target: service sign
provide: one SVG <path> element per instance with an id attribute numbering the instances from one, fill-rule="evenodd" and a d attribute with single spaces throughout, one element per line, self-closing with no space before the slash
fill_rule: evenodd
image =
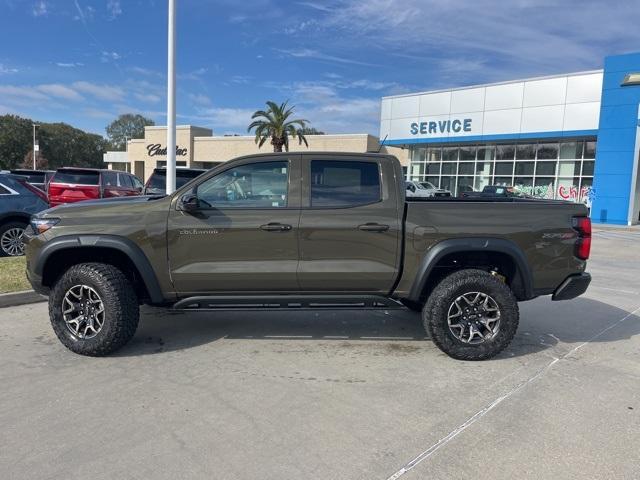
<path id="1" fill-rule="evenodd" d="M 436 120 L 428 121 L 414 122 L 410 124 L 410 131 L 411 135 L 430 135 L 436 137 L 448 136 L 450 134 L 465 132 L 472 132 L 472 118 L 464 118 L 462 119 Z"/>

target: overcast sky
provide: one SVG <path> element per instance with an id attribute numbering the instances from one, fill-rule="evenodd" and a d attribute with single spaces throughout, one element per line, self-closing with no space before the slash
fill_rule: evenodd
<path id="1" fill-rule="evenodd" d="M 291 100 L 300 115 L 326 133 L 378 133 L 379 104 L 381 96 L 440 88 L 602 68 L 603 56 L 640 50 L 640 6 L 638 1 L 530 0 L 514 1 L 454 0 L 336 0 L 328 1 L 216 0 L 178 0 L 178 123 L 211 127 L 216 134 L 245 133 L 251 113 L 264 105 L 265 100 Z M 0 0 L 0 113 L 15 113 L 43 121 L 62 121 L 103 135 L 105 125 L 122 112 L 139 112 L 164 125 L 166 105 L 166 0 Z"/>

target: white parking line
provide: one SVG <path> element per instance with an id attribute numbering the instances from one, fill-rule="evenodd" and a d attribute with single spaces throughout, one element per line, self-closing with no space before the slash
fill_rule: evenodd
<path id="1" fill-rule="evenodd" d="M 621 293 L 626 293 L 636 295 L 640 295 L 640 292 L 636 291 L 625 290 L 607 287 L 602 286 L 598 285 L 592 285 L 594 284 L 590 285 L 591 288 L 595 288 L 607 290 L 614 291 Z"/>
<path id="2" fill-rule="evenodd" d="M 640 306 L 622 318 L 614 322 L 588 340 L 572 349 L 561 357 L 555 358 L 532 376 L 517 385 L 505 394 L 497 398 L 489 404 L 477 412 L 463 423 L 437 442 L 428 448 L 386 479 L 388 480 L 396 480 L 432 455 L 438 450 L 447 444 L 466 429 L 472 425 L 505 400 L 542 376 L 554 365 L 558 362 L 567 358 L 575 353 L 583 347 L 601 336 L 608 331 L 634 315 L 640 311 Z"/>

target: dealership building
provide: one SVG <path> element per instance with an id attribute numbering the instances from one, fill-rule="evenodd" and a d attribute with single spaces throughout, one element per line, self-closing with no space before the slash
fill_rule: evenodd
<path id="1" fill-rule="evenodd" d="M 202 168 L 210 168 L 237 157 L 251 154 L 272 152 L 272 147 L 267 141 L 260 149 L 255 142 L 255 136 L 214 136 L 211 129 L 188 125 L 182 125 L 176 127 L 176 163 L 179 167 Z M 166 126 L 147 126 L 145 130 L 144 138 L 128 140 L 126 152 L 108 152 L 103 155 L 107 168 L 129 171 L 145 182 L 150 176 L 155 168 L 166 166 L 166 143 L 167 131 Z M 408 150 L 389 146 L 381 146 L 378 137 L 368 134 L 339 134 L 337 135 L 306 135 L 308 147 L 294 139 L 290 140 L 290 151 L 362 152 L 376 152 L 391 153 L 398 157 L 403 165 L 408 165 Z"/>
<path id="2" fill-rule="evenodd" d="M 480 190 L 487 185 L 512 185 L 524 192 L 541 198 L 569 200 L 588 204 L 594 222 L 629 225 L 638 223 L 640 215 L 640 179 L 638 173 L 638 156 L 640 149 L 640 53 L 606 57 L 603 70 L 566 74 L 483 85 L 385 97 L 381 105 L 380 137 L 386 145 L 406 148 L 409 156 L 407 179 L 430 182 L 455 194 L 470 190 Z"/>

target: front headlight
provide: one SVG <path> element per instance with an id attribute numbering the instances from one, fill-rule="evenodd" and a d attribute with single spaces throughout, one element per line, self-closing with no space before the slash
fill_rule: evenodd
<path id="1" fill-rule="evenodd" d="M 60 219 L 58 218 L 31 218 L 31 224 L 34 234 L 37 235 L 41 234 L 47 231 L 58 223 L 59 223 Z"/>

